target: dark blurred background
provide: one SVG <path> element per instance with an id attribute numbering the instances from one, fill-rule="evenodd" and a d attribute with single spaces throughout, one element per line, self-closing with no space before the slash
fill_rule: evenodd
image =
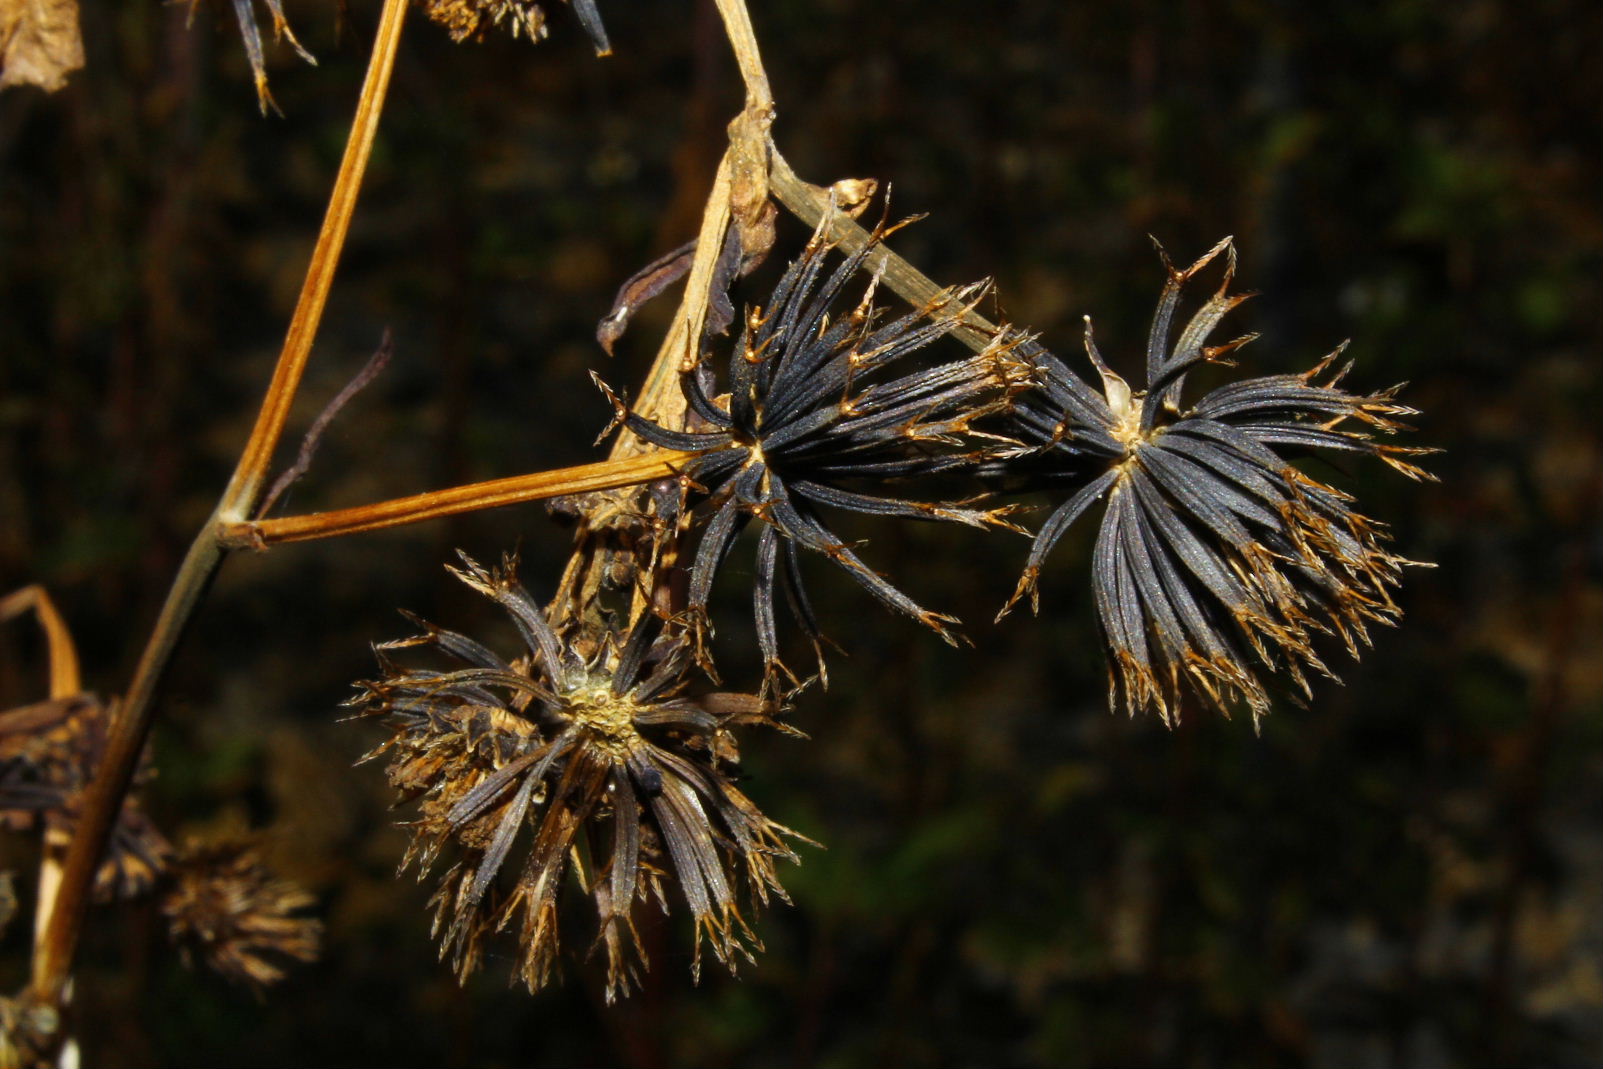
<path id="1" fill-rule="evenodd" d="M 1603 375 L 1603 10 L 1594 1 L 973 3 L 768 0 L 753 11 L 779 102 L 776 142 L 804 177 L 892 180 L 897 211 L 930 213 L 895 243 L 937 280 L 995 276 L 1005 313 L 1073 357 L 1082 313 L 1096 314 L 1103 350 L 1133 367 L 1162 278 L 1149 233 L 1186 261 L 1231 232 L 1242 250 L 1241 284 L 1263 294 L 1231 318 L 1265 336 L 1241 355 L 1252 373 L 1298 371 L 1350 336 L 1355 388 L 1405 381 L 1439 485 L 1415 486 L 1376 465 L 1322 470 L 1392 526 L 1400 553 L 1438 566 L 1408 572 L 1404 623 L 1317 693 L 1309 710 L 1283 702 L 1262 725 L 1195 714 L 1176 729 L 1109 714 L 1088 589 L 1088 536 L 1066 539 L 1045 582 L 1042 615 L 988 622 L 1013 584 L 1026 544 L 1004 535 L 872 525 L 866 554 L 928 605 L 964 616 L 976 648 L 958 654 L 819 568 L 812 583 L 827 630 L 851 652 L 794 712 L 812 740 L 749 739 L 746 788 L 771 816 L 828 844 L 782 875 L 796 902 L 759 916 L 766 953 L 734 981 L 715 970 L 690 985 L 688 915 L 671 916 L 644 993 L 617 1011 L 601 1006 L 581 901 L 562 986 L 533 998 L 509 985 L 505 947 L 464 990 L 434 960 L 420 884 L 393 874 L 404 845 L 377 766 L 351 766 L 383 733 L 337 719 L 351 682 L 374 671 L 368 643 L 407 632 L 395 608 L 510 641 L 495 612 L 443 572 L 455 547 L 489 558 L 519 542 L 535 592 L 548 593 L 570 540 L 538 504 L 229 561 L 165 688 L 149 806 L 174 837 L 265 827 L 278 868 L 316 890 L 328 925 L 325 956 L 260 1001 L 184 967 L 165 946 L 159 913 L 136 904 L 97 911 L 78 973 L 85 1065 L 1048 1065 L 1577 1066 L 1603 1063 Z M 377 15 L 375 3 L 287 5 L 316 69 L 268 47 L 280 118 L 261 119 L 230 10 L 148 1 L 84 6 L 88 64 L 59 95 L 10 89 L 0 102 L 0 591 L 42 581 L 71 619 L 95 690 L 122 687 L 181 554 L 224 483 L 276 354 L 336 167 Z M 290 441 L 394 328 L 395 364 L 337 423 L 289 509 L 332 507 L 586 460 L 608 413 L 585 372 L 632 383 L 652 354 L 668 303 L 645 314 L 609 364 L 591 337 L 622 278 L 691 235 L 740 90 L 710 0 L 602 0 L 616 55 L 598 62 L 568 8 L 554 4 L 552 39 L 457 46 L 419 17 L 410 22 L 368 180 Z M 30 628 L 10 627 L 0 641 L 0 707 L 40 697 L 44 672 Z M 0 944 L 0 985 L 24 982 L 28 923 L 18 920 Z M 751 644 L 727 624 L 720 639 L 730 682 L 754 679 Z M 720 587 L 729 620 L 743 619 L 748 549 Z M 782 225 L 776 261 L 796 253 L 806 231 Z"/>

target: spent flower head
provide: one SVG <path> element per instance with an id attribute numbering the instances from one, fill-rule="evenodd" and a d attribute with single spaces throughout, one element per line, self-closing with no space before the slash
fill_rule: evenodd
<path id="1" fill-rule="evenodd" d="M 86 692 L 0 712 L 0 826 L 18 830 L 40 827 L 48 837 L 64 845 L 76 828 L 86 793 L 107 744 L 109 727 L 117 706 Z M 160 875 L 170 854 L 170 845 L 143 808 L 136 789 L 124 801 L 94 883 L 96 900 L 127 899 L 148 891 Z M 141 786 L 155 775 L 147 754 L 142 760 L 134 786 Z"/>
<path id="2" fill-rule="evenodd" d="M 1037 347 L 1042 387 L 1017 404 L 1018 435 L 1033 447 L 1016 460 L 1074 491 L 1043 523 L 1009 608 L 1027 594 L 1034 600 L 1043 560 L 1072 524 L 1101 500 L 1107 500 L 1093 557 L 1093 584 L 1100 625 L 1110 657 L 1110 702 L 1131 712 L 1151 707 L 1169 723 L 1178 715 L 1182 678 L 1205 703 L 1224 711 L 1243 700 L 1258 718 L 1270 703 L 1259 671 L 1283 668 L 1306 694 L 1306 669 L 1332 675 L 1312 646 L 1315 633 L 1335 633 L 1354 657 L 1367 641 L 1369 624 L 1393 624 L 1401 613 L 1391 594 L 1407 561 L 1388 550 L 1384 526 L 1354 511 L 1348 495 L 1302 472 L 1286 459 L 1289 453 L 1329 451 L 1377 457 L 1412 479 L 1429 478 L 1407 458 L 1433 450 L 1384 444 L 1375 437 L 1407 428 L 1397 420 L 1415 412 L 1394 400 L 1400 386 L 1366 396 L 1339 387 L 1351 364 L 1337 365 L 1340 348 L 1304 373 L 1251 378 L 1216 388 L 1188 406 L 1181 397 L 1186 373 L 1203 362 L 1222 363 L 1254 335 L 1210 347 L 1208 340 L 1222 318 L 1250 295 L 1228 293 L 1236 258 L 1228 238 L 1183 271 L 1170 265 L 1147 345 L 1145 390 L 1135 391 L 1103 362 L 1086 319 L 1085 348 L 1103 383 L 1100 394 L 1060 360 Z M 1183 286 L 1223 253 L 1227 263 L 1220 287 L 1173 337 Z"/>
<path id="3" fill-rule="evenodd" d="M 757 641 L 769 669 L 779 666 L 774 603 L 776 585 L 782 586 L 798 623 L 817 648 L 821 635 L 801 580 L 801 550 L 827 556 L 886 606 L 912 617 L 953 642 L 956 618 L 927 610 L 863 561 L 830 527 L 825 510 L 836 509 L 876 516 L 1005 528 L 1010 507 L 982 508 L 969 501 L 925 502 L 892 495 L 888 483 L 972 468 L 998 440 L 975 424 L 1005 411 L 1030 379 L 1031 367 L 1013 351 L 1021 339 L 1004 331 L 980 354 L 909 369 L 908 358 L 951 332 L 989 287 L 983 282 L 943 292 L 926 305 L 889 322 L 874 302 L 877 278 L 870 280 L 857 303 L 837 307 L 876 246 L 894 229 L 880 223 L 865 246 L 825 273 L 832 246 L 821 227 L 778 283 L 766 307 L 752 307 L 725 364 L 722 395 L 712 365 L 704 360 L 684 376 L 685 397 L 702 430 L 671 430 L 629 412 L 613 397 L 620 418 L 639 436 L 662 447 L 701 451 L 686 472 L 704 491 L 710 516 L 700 536 L 690 579 L 689 609 L 703 624 L 714 578 L 741 530 L 754 519 L 761 524 L 753 599 Z"/>
<path id="4" fill-rule="evenodd" d="M 478 40 L 494 29 L 503 28 L 514 38 L 523 36 L 534 42 L 544 39 L 549 32 L 544 9 L 538 0 L 418 0 L 426 16 L 444 28 L 454 41 Z M 594 0 L 569 0 L 598 55 L 610 55 L 611 47 Z"/>
<path id="5" fill-rule="evenodd" d="M 296 884 L 274 876 L 263 861 L 256 845 L 244 839 L 209 844 L 189 843 L 171 862 L 160 907 L 168 920 L 170 936 L 186 956 L 197 956 L 220 975 L 260 991 L 282 979 L 288 962 L 312 962 L 318 957 L 322 925 L 304 913 L 316 903 L 314 897 Z"/>
<path id="6" fill-rule="evenodd" d="M 548 982 L 558 947 L 558 895 L 570 871 L 600 913 L 597 943 L 606 950 L 609 1001 L 628 990 L 644 967 L 634 909 L 652 899 L 668 910 L 667 884 L 676 882 L 697 928 L 694 972 L 698 975 L 702 939 L 729 968 L 761 946 L 742 917 L 736 889 L 743 882 L 758 902 L 785 897 L 774 867 L 778 860 L 797 860 L 787 840 L 804 838 L 764 816 L 730 779 L 738 757 L 731 731 L 746 724 L 774 725 L 772 704 L 749 695 L 682 696 L 689 661 L 686 640 L 648 615 L 626 636 L 609 634 L 594 642 L 560 637 L 516 577 L 513 558 L 490 570 L 465 557 L 458 577 L 508 610 L 526 647 L 510 661 L 469 637 L 423 624 L 423 634 L 379 646 L 385 676 L 364 686 L 355 702 L 386 721 L 395 734 L 368 757 L 387 756 L 389 782 L 418 807 L 406 860 L 424 875 L 448 847 L 457 855 L 434 895 L 435 931 L 462 979 L 478 965 L 485 936 L 520 918 L 521 976 L 532 992 Z M 436 649 L 462 666 L 447 670 L 405 670 L 392 663 L 391 653 L 411 646 Z M 528 844 L 520 866 L 507 864 L 520 839 Z"/>

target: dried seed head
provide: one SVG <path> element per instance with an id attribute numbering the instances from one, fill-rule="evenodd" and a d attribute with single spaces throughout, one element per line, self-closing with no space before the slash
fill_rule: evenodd
<path id="1" fill-rule="evenodd" d="M 481 40 L 493 29 L 504 29 L 514 37 L 526 36 L 532 43 L 544 39 L 549 31 L 544 10 L 537 0 L 420 0 L 425 15 L 445 29 L 454 41 Z M 594 0 L 570 0 L 598 55 L 610 54 L 611 49 Z"/>
<path id="2" fill-rule="evenodd" d="M 693 700 L 680 696 L 688 666 L 687 641 L 648 616 L 628 637 L 609 635 L 586 646 L 561 638 L 516 578 L 513 559 L 489 570 L 465 557 L 458 577 L 507 608 L 526 642 L 523 654 L 508 661 L 471 638 L 424 624 L 423 634 L 379 647 L 384 677 L 366 684 L 354 703 L 388 722 L 395 734 L 368 757 L 387 756 L 389 782 L 418 806 L 404 867 L 415 865 L 421 877 L 449 847 L 457 855 L 433 898 L 435 930 L 461 979 L 478 967 L 485 936 L 520 920 L 522 977 L 532 992 L 549 981 L 558 947 L 558 891 L 570 868 L 601 915 L 597 943 L 606 950 L 609 1000 L 628 991 L 646 964 L 636 936 L 635 909 L 652 899 L 667 909 L 666 883 L 677 882 L 697 927 L 695 972 L 703 938 L 728 967 L 760 946 L 743 918 L 735 891 L 742 881 L 759 902 L 784 895 L 774 867 L 777 860 L 797 860 L 787 840 L 803 838 L 766 818 L 728 777 L 738 758 L 732 731 L 745 724 L 773 724 L 774 706 L 749 695 L 714 694 Z M 391 659 L 393 650 L 424 646 L 445 653 L 463 667 L 444 671 L 400 669 Z M 506 863 L 520 840 L 528 843 L 524 862 L 513 873 Z"/>
<path id="3" fill-rule="evenodd" d="M 1146 390 L 1137 394 L 1101 360 L 1087 318 L 1085 348 L 1104 385 L 1100 395 L 1056 357 L 1036 348 L 1042 386 L 1016 406 L 1020 437 L 1034 445 L 1014 459 L 1075 490 L 1040 530 L 1012 602 L 1035 596 L 1041 563 L 1066 530 L 1098 500 L 1107 500 L 1092 564 L 1096 604 L 1110 659 L 1110 702 L 1131 712 L 1150 707 L 1169 723 L 1178 715 L 1182 678 L 1204 702 L 1226 712 L 1240 700 L 1258 717 L 1270 704 L 1258 667 L 1283 668 L 1306 694 L 1306 669 L 1332 674 L 1312 648 L 1315 633 L 1335 633 L 1355 657 L 1372 623 L 1392 624 L 1401 613 L 1391 595 L 1408 560 L 1389 552 L 1384 527 L 1352 510 L 1348 496 L 1293 467 L 1281 452 L 1330 450 L 1376 456 L 1414 480 L 1430 477 L 1406 458 L 1432 450 L 1385 445 L 1373 437 L 1407 428 L 1397 419 L 1414 413 L 1394 400 L 1398 387 L 1370 395 L 1351 395 L 1337 386 L 1348 366 L 1330 372 L 1340 348 L 1304 374 L 1268 376 L 1221 386 L 1188 407 L 1182 404 L 1183 376 L 1200 362 L 1221 362 L 1253 336 L 1210 347 L 1206 341 L 1225 314 L 1248 298 L 1228 293 L 1236 258 L 1228 238 L 1182 272 L 1164 260 L 1168 277 L 1148 341 Z M 1220 287 L 1171 340 L 1171 328 L 1183 286 L 1223 252 L 1227 266 Z"/>
<path id="4" fill-rule="evenodd" d="M 832 249 L 821 229 L 781 278 L 766 307 L 749 309 L 744 332 L 727 356 L 723 383 L 706 361 L 686 373 L 683 384 L 692 414 L 710 429 L 701 434 L 670 430 L 632 414 L 614 399 L 618 415 L 640 437 L 664 447 L 705 451 L 690 467 L 689 477 L 706 490 L 707 522 L 701 535 L 690 582 L 689 608 L 703 625 L 713 580 L 739 532 L 754 518 L 761 524 L 753 600 L 759 647 L 771 670 L 779 667 L 774 606 L 776 582 L 783 585 L 798 623 L 817 647 L 821 637 L 800 580 L 800 551 L 809 550 L 833 561 L 881 602 L 955 641 L 955 618 L 928 611 L 865 563 L 851 546 L 833 532 L 826 518 L 829 508 L 893 518 L 951 522 L 977 527 L 1011 527 L 1008 508 L 980 508 L 973 501 L 931 502 L 907 500 L 887 493 L 887 483 L 973 468 L 999 441 L 976 424 L 1007 411 L 1013 396 L 1027 386 L 1034 368 L 1015 353 L 1021 338 L 1003 331 L 983 353 L 909 370 L 910 358 L 951 332 L 989 289 L 984 282 L 944 292 L 927 305 L 889 323 L 873 301 L 877 280 L 871 279 L 856 304 L 842 304 L 849 287 L 879 242 L 894 229 L 880 224 L 865 247 L 824 272 Z"/>
<path id="5" fill-rule="evenodd" d="M 48 837 L 64 843 L 72 837 L 87 788 L 107 741 L 107 731 L 114 709 L 92 694 L 85 693 L 0 712 L 0 825 L 18 830 L 41 826 Z M 130 794 L 124 803 L 94 884 L 97 900 L 133 897 L 148 890 L 162 871 L 170 853 L 169 844 L 144 811 L 135 792 Z M 135 782 L 136 788 L 155 775 L 147 760 L 142 764 Z"/>
<path id="6" fill-rule="evenodd" d="M 282 979 L 286 963 L 317 960 L 322 927 L 319 921 L 302 914 L 316 903 L 313 897 L 295 884 L 274 877 L 261 860 L 256 846 L 243 840 L 206 845 L 189 843 L 170 865 L 170 883 L 160 902 L 172 938 L 186 956 L 198 955 L 210 968 L 227 978 L 260 990 Z"/>

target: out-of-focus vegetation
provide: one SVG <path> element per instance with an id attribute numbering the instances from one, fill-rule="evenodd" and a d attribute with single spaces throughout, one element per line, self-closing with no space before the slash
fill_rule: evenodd
<path id="1" fill-rule="evenodd" d="M 1137 352 L 1161 277 L 1148 232 L 1185 261 L 1230 232 L 1243 250 L 1241 284 L 1262 291 L 1233 321 L 1265 335 L 1240 355 L 1254 371 L 1296 371 L 1350 335 L 1356 388 L 1406 381 L 1440 485 L 1419 489 L 1373 466 L 1328 474 L 1393 527 L 1401 553 L 1439 565 L 1408 575 L 1405 622 L 1303 709 L 1281 702 L 1262 727 L 1196 714 L 1175 730 L 1109 715 L 1079 533 L 1059 550 L 1038 617 L 986 623 L 1010 591 L 1027 543 L 1004 535 L 867 527 L 876 560 L 919 560 L 909 593 L 966 619 L 977 648 L 956 654 L 819 569 L 813 587 L 825 628 L 852 651 L 794 712 L 813 740 L 748 744 L 744 788 L 776 819 L 828 844 L 786 877 L 796 905 L 764 913 L 759 964 L 691 987 L 685 911 L 644 935 L 654 963 L 643 994 L 604 1010 L 595 962 L 569 957 L 566 985 L 534 999 L 509 987 L 511 949 L 463 990 L 433 958 L 420 885 L 393 877 L 404 846 L 379 771 L 350 765 L 380 738 L 335 709 L 373 665 L 366 644 L 407 630 L 395 606 L 480 635 L 504 626 L 440 567 L 456 546 L 489 558 L 521 539 L 527 581 L 546 594 L 569 540 L 538 505 L 239 558 L 227 566 L 170 677 L 145 804 L 175 834 L 268 827 L 275 867 L 318 893 L 327 923 L 325 956 L 259 1001 L 187 970 L 167 950 L 155 908 L 104 909 L 93 919 L 77 982 L 85 1064 L 1025 1064 L 1592 1065 L 1603 1059 L 1603 377 L 1602 9 L 1590 2 L 1001 4 L 771 2 L 753 11 L 780 105 L 775 140 L 805 177 L 890 179 L 897 211 L 932 213 L 894 244 L 938 280 L 995 275 L 1005 313 L 1072 357 L 1082 313 L 1095 313 L 1105 353 Z M 83 9 L 86 64 L 57 95 L 9 89 L 0 102 L 0 590 L 44 582 L 74 626 L 92 687 L 120 687 L 188 539 L 215 499 L 265 382 L 319 221 L 372 35 L 372 5 L 286 5 L 316 69 L 268 49 L 280 119 L 262 120 L 229 9 L 126 2 Z M 364 196 L 303 399 L 302 427 L 394 327 L 391 370 L 340 417 L 289 508 L 332 507 L 584 460 L 609 411 L 584 374 L 604 363 L 592 333 L 624 277 L 690 236 L 740 90 L 710 2 L 637 0 L 605 8 L 615 56 L 601 61 L 568 10 L 555 7 L 551 40 L 456 45 L 421 19 L 409 27 Z M 40 696 L 42 652 L 22 628 L 0 641 L 0 708 Z M 649 309 L 621 342 L 607 377 L 623 383 L 644 370 L 665 310 Z M 0 947 L 8 990 L 24 980 L 28 925 L 14 922 Z M 726 674 L 758 670 L 732 625 Z M 789 225 L 775 258 L 794 256 L 806 231 Z M 728 584 L 725 619 L 742 619 L 742 584 Z M 3 866 L 30 870 L 26 846 L 11 843 Z"/>

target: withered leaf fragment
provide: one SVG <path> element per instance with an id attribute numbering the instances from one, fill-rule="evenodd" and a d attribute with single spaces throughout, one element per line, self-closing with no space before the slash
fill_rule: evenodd
<path id="1" fill-rule="evenodd" d="M 17 85 L 35 84 L 49 93 L 65 86 L 67 75 L 84 66 L 84 52 L 79 26 L 79 10 L 76 0 L 0 0 L 0 90 Z"/>
<path id="2" fill-rule="evenodd" d="M 436 934 L 462 980 L 478 966 L 486 936 L 520 919 L 521 977 L 532 992 L 549 982 L 557 952 L 559 890 L 570 873 L 593 901 L 600 918 L 596 943 L 606 951 L 609 1001 L 628 991 L 646 965 L 636 930 L 635 910 L 651 900 L 668 909 L 667 885 L 675 882 L 694 919 L 697 943 L 691 967 L 698 976 L 703 939 L 729 968 L 761 947 L 738 907 L 737 889 L 743 882 L 758 903 L 785 897 L 774 867 L 778 860 L 797 860 L 787 840 L 804 838 L 765 817 L 729 779 L 738 758 L 732 732 L 743 725 L 773 725 L 774 706 L 749 695 L 681 696 L 687 673 L 686 640 L 647 615 L 628 636 L 608 634 L 593 642 L 571 642 L 557 633 L 516 577 L 512 558 L 489 570 L 466 557 L 458 578 L 503 606 L 525 641 L 521 654 L 508 660 L 471 638 L 423 623 L 423 634 L 379 646 L 383 678 L 365 684 L 353 703 L 384 719 L 395 734 L 367 758 L 387 756 L 389 782 L 418 808 L 403 869 L 414 864 L 422 877 L 449 848 L 456 856 L 433 895 Z M 412 647 L 436 649 L 460 666 L 449 670 L 407 670 L 393 663 L 392 653 Z M 522 841 L 523 862 L 508 864 Z"/>
<path id="3" fill-rule="evenodd" d="M 1393 400 L 1400 387 L 1362 396 L 1339 388 L 1351 364 L 1335 367 L 1341 348 L 1304 373 L 1251 378 L 1219 387 L 1188 406 L 1181 400 L 1185 374 L 1203 362 L 1223 363 L 1253 335 L 1210 347 L 1207 340 L 1225 315 L 1248 297 L 1228 293 L 1236 258 L 1228 238 L 1183 271 L 1164 261 L 1167 279 L 1147 341 L 1146 390 L 1137 393 L 1102 361 L 1086 319 L 1085 348 L 1103 383 L 1100 394 L 1053 355 L 1036 348 L 1042 386 L 1016 406 L 1019 436 L 1033 447 L 1014 462 L 1073 490 L 1042 525 L 1010 606 L 1036 591 L 1042 561 L 1072 524 L 1101 500 L 1107 501 L 1093 555 L 1093 585 L 1101 629 L 1110 657 L 1110 703 L 1130 712 L 1150 708 L 1171 724 L 1179 714 L 1181 679 L 1207 704 L 1226 713 L 1236 701 L 1247 703 L 1256 721 L 1270 706 L 1259 668 L 1284 669 L 1306 695 L 1305 668 L 1332 675 L 1312 646 L 1316 633 L 1334 633 L 1355 657 L 1372 624 L 1393 624 L 1401 613 L 1391 594 L 1407 561 L 1389 551 L 1384 526 L 1352 510 L 1350 497 L 1293 467 L 1284 453 L 1325 450 L 1377 457 L 1412 479 L 1429 478 L 1406 457 L 1433 451 L 1379 443 L 1373 436 L 1407 429 L 1398 419 L 1414 412 Z M 1227 264 L 1220 287 L 1172 337 L 1182 287 L 1223 253 Z"/>
<path id="4" fill-rule="evenodd" d="M 640 308 L 686 274 L 691 268 L 697 243 L 694 239 L 660 257 L 629 277 L 620 288 L 607 315 L 597 324 L 596 339 L 608 356 L 612 356 L 615 343 L 625 332 L 629 323 Z"/>
<path id="5" fill-rule="evenodd" d="M 783 584 L 798 623 L 817 648 L 821 636 L 800 579 L 800 549 L 829 557 L 882 603 L 925 624 L 951 642 L 956 618 L 928 611 L 870 567 L 828 526 L 824 507 L 893 518 L 954 522 L 977 527 L 1007 526 L 1008 508 L 976 508 L 973 501 L 931 502 L 908 500 L 887 493 L 887 483 L 972 467 L 997 443 L 996 436 L 975 428 L 976 420 L 1005 412 L 1030 379 L 1031 367 L 1013 352 L 1020 339 L 1004 332 L 980 354 L 901 372 L 906 359 L 946 335 L 987 289 L 984 282 L 944 292 L 932 302 L 888 323 L 873 302 L 877 281 L 870 281 L 856 305 L 836 306 L 875 245 L 891 231 L 881 222 L 866 247 L 824 272 L 832 247 L 820 230 L 781 278 L 766 308 L 750 308 L 742 335 L 726 359 L 722 398 L 711 362 L 703 361 L 682 380 L 690 408 L 711 431 L 687 432 L 665 428 L 629 411 L 608 391 L 619 418 L 637 435 L 662 447 L 704 452 L 688 468 L 688 477 L 705 489 L 709 518 L 702 531 L 690 581 L 689 609 L 702 624 L 715 575 L 740 531 L 754 518 L 760 523 L 754 603 L 757 640 L 770 670 L 780 669 L 774 616 L 774 586 Z"/>
<path id="6" fill-rule="evenodd" d="M 189 843 L 172 862 L 161 908 L 169 923 L 169 933 L 187 957 L 194 953 L 220 975 L 259 990 L 282 980 L 288 962 L 313 962 L 318 956 L 322 927 L 319 921 L 303 914 L 316 903 L 314 897 L 294 883 L 275 877 L 264 863 L 255 844 L 245 841 L 230 841 L 206 845 Z"/>
<path id="7" fill-rule="evenodd" d="M 615 343 L 625 332 L 634 315 L 646 304 L 691 270 L 698 241 L 692 240 L 652 262 L 627 279 L 616 295 L 612 308 L 597 326 L 596 338 L 608 356 L 612 356 Z M 709 291 L 709 304 L 703 328 L 703 337 L 725 334 L 734 317 L 734 308 L 728 292 L 736 280 L 756 269 L 766 257 L 767 247 L 761 247 L 749 254 L 743 251 L 741 230 L 732 225 L 726 232 L 724 243 L 715 265 Z M 771 202 L 761 217 L 768 222 L 771 245 L 774 210 Z"/>

